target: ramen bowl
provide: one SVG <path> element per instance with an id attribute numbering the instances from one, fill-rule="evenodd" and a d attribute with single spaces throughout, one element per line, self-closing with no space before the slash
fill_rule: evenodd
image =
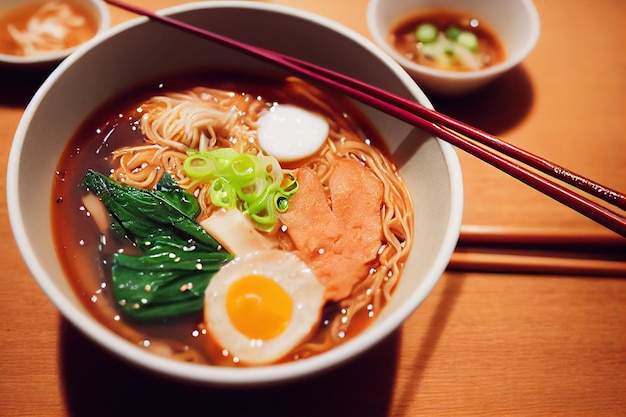
<path id="1" fill-rule="evenodd" d="M 141 17 L 115 27 L 95 41 L 79 48 L 56 68 L 34 96 L 17 129 L 9 158 L 7 178 L 8 209 L 15 240 L 34 279 L 63 316 L 97 344 L 129 363 L 164 376 L 193 383 L 239 387 L 284 382 L 311 376 L 341 365 L 369 349 L 398 329 L 430 293 L 444 271 L 458 239 L 462 215 L 463 197 L 462 176 L 455 151 L 451 146 L 390 116 L 359 103 L 355 104 L 385 139 L 387 148 L 405 181 L 415 210 L 415 238 L 402 275 L 392 298 L 365 330 L 349 340 L 323 353 L 291 362 L 249 367 L 230 367 L 191 363 L 156 354 L 142 344 L 125 339 L 96 319 L 72 287 L 57 256 L 51 223 L 51 212 L 58 199 L 51 195 L 57 165 L 70 139 L 87 118 L 116 96 L 148 81 L 153 82 L 175 74 L 224 70 L 281 76 L 290 74 L 281 68 L 165 25 Z M 369 41 L 339 24 L 316 15 L 276 5 L 248 2 L 216 2 L 183 5 L 166 9 L 162 13 L 237 39 L 296 56 L 381 86 L 430 107 L 429 100 L 403 69 Z M 33 204 L 33 195 L 45 196 L 41 202 Z M 333 48 L 318 48 L 317 45 L 333 45 Z"/>
<path id="2" fill-rule="evenodd" d="M 101 0 L 65 0 L 61 1 L 39 0 L 3 0 L 0 5 L 0 35 L 2 39 L 0 53 L 0 65 L 11 67 L 21 66 L 36 67 L 49 67 L 56 64 L 73 52 L 77 46 L 88 41 L 106 30 L 110 27 L 110 16 L 105 3 Z"/>
<path id="3" fill-rule="evenodd" d="M 469 93 L 487 84 L 523 61 L 534 47 L 539 37 L 540 27 L 538 12 L 531 0 L 517 0 L 490 2 L 475 0 L 370 0 L 367 12 L 368 28 L 375 43 L 400 64 L 417 82 L 426 92 L 441 95 L 459 95 Z M 481 25 L 489 29 L 504 50 L 504 57 L 495 64 L 477 69 L 460 71 L 443 69 L 417 62 L 411 58 L 412 53 L 401 53 L 390 41 L 390 33 L 400 24 L 409 18 L 431 12 L 458 12 L 476 21 Z"/>

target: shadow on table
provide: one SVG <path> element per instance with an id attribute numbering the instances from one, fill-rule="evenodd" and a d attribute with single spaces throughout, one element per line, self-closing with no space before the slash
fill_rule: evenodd
<path id="1" fill-rule="evenodd" d="M 52 69 L 17 68 L 0 66 L 0 104 L 13 107 L 24 108 L 29 102 L 41 85 L 49 75 Z"/>
<path id="2" fill-rule="evenodd" d="M 514 127 L 526 116 L 532 107 L 534 96 L 534 88 L 528 74 L 522 66 L 517 66 L 481 89 L 467 95 L 459 97 L 439 97 L 435 95 L 428 95 L 436 110 L 463 122 L 471 125 L 493 135 L 500 135 Z"/>
<path id="3" fill-rule="evenodd" d="M 431 358 L 436 350 L 442 335 L 447 326 L 449 317 L 462 290 L 465 280 L 463 274 L 452 274 L 448 273 L 445 278 L 440 281 L 438 285 L 442 286 L 441 294 L 436 306 L 433 311 L 435 311 L 426 325 L 423 338 L 417 343 L 416 355 L 412 358 L 408 357 L 403 358 L 404 363 L 402 367 L 408 371 L 403 375 L 404 385 L 396 389 L 395 398 L 395 402 L 401 407 L 411 403 L 415 399 L 419 397 L 418 393 L 420 389 L 427 381 L 425 381 L 424 374 L 431 361 Z M 415 314 L 419 314 L 419 310 Z"/>
<path id="4" fill-rule="evenodd" d="M 103 416 L 170 416 L 205 415 L 225 417 L 232 416 L 323 416 L 327 417 L 338 416 L 384 416 L 388 414 L 391 403 L 399 345 L 399 333 L 396 332 L 366 353 L 343 366 L 311 379 L 294 382 L 284 385 L 252 389 L 230 389 L 198 386 L 174 381 L 135 368 L 112 356 L 93 343 L 67 321 L 63 319 L 60 331 L 60 372 L 62 379 L 62 390 L 69 415 L 94 417 Z"/>

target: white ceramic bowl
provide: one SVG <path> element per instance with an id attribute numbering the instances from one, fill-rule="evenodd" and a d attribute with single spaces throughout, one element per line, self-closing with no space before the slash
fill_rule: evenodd
<path id="1" fill-rule="evenodd" d="M 540 29 L 539 17 L 532 0 L 513 0 L 497 1 L 475 0 L 370 0 L 367 13 L 368 28 L 373 39 L 381 48 L 403 66 L 426 92 L 444 95 L 455 95 L 468 93 L 481 87 L 520 63 L 533 49 L 539 37 Z M 486 24 L 496 33 L 505 48 L 506 58 L 504 62 L 477 71 L 461 72 L 439 70 L 418 64 L 401 55 L 386 40 L 391 29 L 399 22 L 419 11 L 429 9 L 450 9 L 470 14 Z"/>
<path id="2" fill-rule="evenodd" d="M 29 55 L 23 56 L 0 53 L 0 65 L 9 66 L 48 67 L 56 64 L 65 58 L 77 48 L 75 47 L 66 49 L 33 55 Z M 102 0 L 64 0 L 68 3 L 79 5 L 91 14 L 96 20 L 97 28 L 96 37 L 110 28 L 110 15 L 107 7 Z M 0 15 L 14 11 L 16 8 L 28 6 L 32 4 L 41 4 L 43 0 L 2 0 L 0 3 Z"/>
<path id="3" fill-rule="evenodd" d="M 9 158 L 7 178 L 8 211 L 15 239 L 30 271 L 44 292 L 66 318 L 98 344 L 129 362 L 159 373 L 191 382 L 240 386 L 282 382 L 311 375 L 342 364 L 379 342 L 399 327 L 427 296 L 445 269 L 457 241 L 461 224 L 463 200 L 462 177 L 456 153 L 451 146 L 387 115 L 362 105 L 363 109 L 386 138 L 412 194 L 416 212 L 416 240 L 402 278 L 392 300 L 368 329 L 352 340 L 323 354 L 292 363 L 245 369 L 189 364 L 157 356 L 118 336 L 97 322 L 76 297 L 59 264 L 52 241 L 50 220 L 51 202 L 50 193 L 56 164 L 68 140 L 87 116 L 110 98 L 146 80 L 181 70 L 211 69 L 226 63 L 236 69 L 278 72 L 276 67 L 158 23 L 139 18 L 113 28 L 97 41 L 79 49 L 59 65 L 34 96 L 17 129 Z M 427 98 L 403 69 L 368 40 L 332 21 L 307 13 L 270 4 L 238 1 L 224 2 L 216 1 L 184 5 L 167 9 L 164 13 L 229 36 L 300 57 L 379 85 L 431 106 Z M 41 196 L 35 205 L 33 196 Z"/>

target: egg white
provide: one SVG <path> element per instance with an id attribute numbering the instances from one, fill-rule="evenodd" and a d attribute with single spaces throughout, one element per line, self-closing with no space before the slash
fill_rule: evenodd
<path id="1" fill-rule="evenodd" d="M 261 115 L 258 121 L 258 135 L 259 143 L 264 152 L 282 162 L 287 162 L 300 160 L 315 154 L 327 140 L 329 133 L 329 126 L 327 120 L 318 114 L 293 105 L 284 105 L 276 104 L 268 111 Z"/>
<path id="2" fill-rule="evenodd" d="M 235 258 L 222 268 L 211 280 L 205 294 L 204 317 L 208 332 L 218 344 L 241 363 L 248 364 L 265 364 L 277 361 L 289 353 L 315 330 L 320 321 L 324 299 L 324 288 L 307 265 L 292 253 L 279 250 L 263 250 L 245 254 Z M 231 285 L 239 279 L 249 275 L 260 275 L 270 278 L 284 289 L 292 300 L 292 317 L 287 327 L 280 335 L 268 340 L 252 339 L 238 331 L 231 322 L 226 309 L 226 295 Z"/>

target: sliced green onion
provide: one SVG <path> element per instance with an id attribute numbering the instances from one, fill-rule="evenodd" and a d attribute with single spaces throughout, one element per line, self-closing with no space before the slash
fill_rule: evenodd
<path id="1" fill-rule="evenodd" d="M 289 197 L 296 193 L 299 187 L 298 183 L 296 179 L 293 175 L 289 174 L 287 178 L 287 182 L 281 187 L 281 191 L 285 197 Z"/>
<path id="2" fill-rule="evenodd" d="M 255 208 L 255 212 L 250 212 L 249 214 L 251 219 L 261 226 L 261 228 L 270 228 L 276 223 L 278 219 L 277 214 L 277 210 L 274 203 L 273 199 L 267 198 L 263 201 L 263 205 Z"/>
<path id="3" fill-rule="evenodd" d="M 261 212 L 265 209 L 267 201 L 270 195 L 276 191 L 275 186 L 271 185 L 262 189 L 260 193 L 255 193 L 251 199 L 251 194 L 244 195 L 247 198 L 242 198 L 243 202 L 243 212 L 252 215 L 257 214 Z"/>
<path id="4" fill-rule="evenodd" d="M 478 47 L 478 40 L 475 34 L 471 32 L 467 31 L 463 31 L 458 35 L 457 39 L 457 43 L 462 46 L 472 51 L 476 51 Z"/>
<path id="5" fill-rule="evenodd" d="M 287 210 L 288 206 L 288 198 L 282 195 L 278 195 L 276 199 L 276 206 L 279 212 L 283 212 Z"/>
<path id="6" fill-rule="evenodd" d="M 239 154 L 233 158 L 230 167 L 233 175 L 237 177 L 239 181 L 243 183 L 251 181 L 255 178 L 256 170 L 256 164 L 255 157 L 251 155 L 247 154 Z"/>
<path id="7" fill-rule="evenodd" d="M 418 26 L 416 30 L 415 35 L 418 41 L 424 43 L 430 43 L 435 41 L 437 36 L 438 31 L 435 25 L 431 23 L 423 23 Z"/>
<path id="8" fill-rule="evenodd" d="M 226 208 L 235 208 L 237 204 L 236 193 L 234 187 L 230 185 L 226 179 L 222 177 L 219 177 L 212 181 L 210 188 L 210 196 L 212 203 L 219 207 Z"/>
<path id="9" fill-rule="evenodd" d="M 215 161 L 212 159 L 204 157 L 198 153 L 188 155 L 184 162 L 184 168 L 188 176 L 194 179 L 199 180 L 210 177 L 212 173 L 216 171 Z"/>
<path id="10" fill-rule="evenodd" d="M 456 41 L 458 37 L 462 32 L 460 29 L 455 26 L 451 26 L 446 30 L 445 35 L 447 38 L 453 41 Z"/>
<path id="11" fill-rule="evenodd" d="M 236 208 L 256 222 L 260 229 L 269 229 L 275 225 L 278 219 L 277 212 L 285 211 L 288 206 L 288 200 L 298 189 L 297 179 L 290 175 L 284 175 L 281 167 L 277 160 L 271 156 L 240 153 L 230 148 L 222 148 L 204 152 L 190 151 L 182 166 L 186 174 L 194 180 L 210 184 L 210 190 L 209 194 L 212 204 L 219 207 L 228 208 Z"/>

